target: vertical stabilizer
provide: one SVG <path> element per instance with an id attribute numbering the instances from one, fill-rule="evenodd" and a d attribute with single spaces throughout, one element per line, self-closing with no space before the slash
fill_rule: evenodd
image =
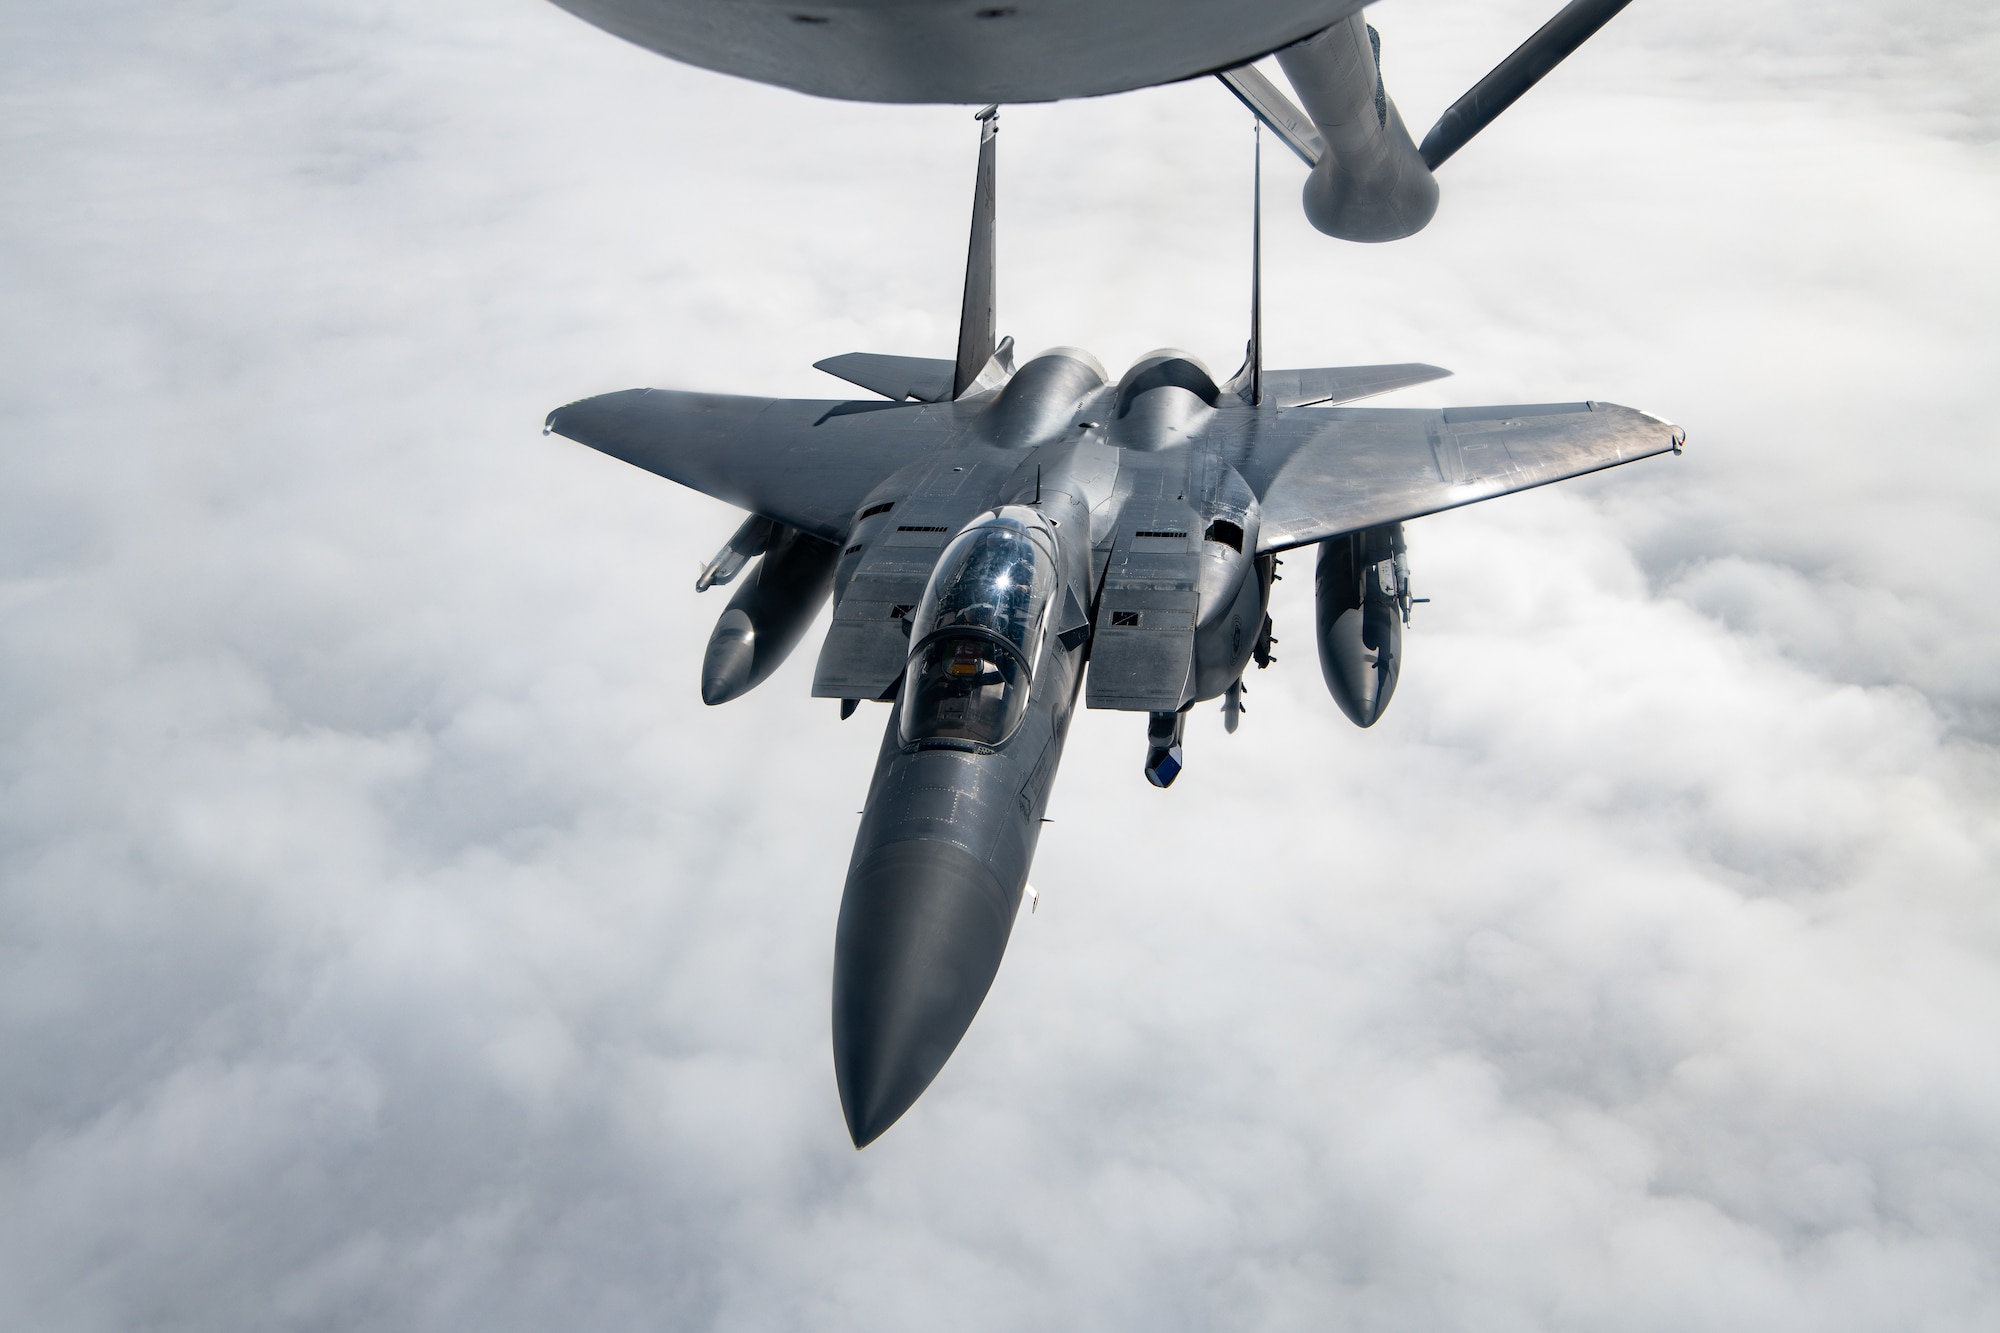
<path id="1" fill-rule="evenodd" d="M 981 131 L 970 238 L 952 396 L 962 396 L 977 380 L 996 351 L 995 290 L 996 286 L 995 247 L 997 106 L 988 106 L 977 114 Z"/>
<path id="2" fill-rule="evenodd" d="M 1263 399 L 1262 365 L 1261 276 L 1261 139 L 1262 121 L 1253 121 L 1253 228 L 1250 333 L 1243 365 L 1227 386 L 1253 406 L 1261 406 Z"/>
<path id="3" fill-rule="evenodd" d="M 1263 397 L 1262 388 L 1261 251 L 1261 140 L 1262 124 L 1259 120 L 1253 132 L 1253 262 L 1251 305 L 1251 334 L 1246 358 L 1250 375 L 1250 401 L 1252 406 L 1261 406 Z"/>

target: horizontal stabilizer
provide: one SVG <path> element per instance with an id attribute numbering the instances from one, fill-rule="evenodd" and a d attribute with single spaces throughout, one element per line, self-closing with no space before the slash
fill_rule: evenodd
<path id="1" fill-rule="evenodd" d="M 1265 403 L 1281 408 L 1345 403 L 1451 376 L 1452 372 L 1436 366 L 1419 363 L 1280 370 L 1264 370 L 1262 378 Z"/>
<path id="2" fill-rule="evenodd" d="M 858 352 L 833 356 L 814 363 L 814 367 L 849 382 L 897 401 L 941 402 L 951 398 L 955 363 L 948 359 L 888 355 Z"/>

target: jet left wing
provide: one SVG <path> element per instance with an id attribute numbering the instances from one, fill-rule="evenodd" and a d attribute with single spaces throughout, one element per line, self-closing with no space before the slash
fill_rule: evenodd
<path id="1" fill-rule="evenodd" d="M 1259 422 L 1237 468 L 1262 500 L 1259 552 L 1298 546 L 1338 534 L 1409 519 L 1670 451 L 1679 453 L 1686 437 L 1678 427 L 1637 410 L 1605 402 L 1431 409 L 1310 408 L 1284 412 Z"/>
<path id="2" fill-rule="evenodd" d="M 896 470 L 932 452 L 960 431 L 962 411 L 951 404 L 790 400 L 645 389 L 599 395 L 557 409 L 546 418 L 545 429 L 749 511 L 827 540 L 840 540 L 867 492 Z"/>

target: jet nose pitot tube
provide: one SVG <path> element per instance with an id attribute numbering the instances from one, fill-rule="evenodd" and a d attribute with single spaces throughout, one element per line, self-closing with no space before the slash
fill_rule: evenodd
<path id="1" fill-rule="evenodd" d="M 744 579 L 710 636 L 702 666 L 701 693 L 704 703 L 714 706 L 738 698 L 768 678 L 783 663 L 829 596 L 839 548 L 791 528 L 772 525 L 772 532 L 758 564 Z M 726 567 L 733 548 L 727 547 L 708 568 Z"/>
<path id="2" fill-rule="evenodd" d="M 1316 630 L 1323 676 L 1329 691 L 1345 715 L 1359 727 L 1371 727 L 1385 711 L 1396 686 L 1400 666 L 1402 630 L 1410 601 L 1406 548 L 1400 524 L 1325 539 L 1321 544 L 1316 580 Z"/>

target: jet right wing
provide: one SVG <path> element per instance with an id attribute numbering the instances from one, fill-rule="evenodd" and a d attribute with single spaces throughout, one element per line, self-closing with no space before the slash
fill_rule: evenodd
<path id="1" fill-rule="evenodd" d="M 827 540 L 840 540 L 868 492 L 896 470 L 931 453 L 962 430 L 964 411 L 954 405 L 774 399 L 648 389 L 603 394 L 558 408 L 547 417 L 545 429 L 749 511 Z"/>
<path id="2" fill-rule="evenodd" d="M 1307 408 L 1261 418 L 1236 467 L 1262 500 L 1259 552 L 1286 549 L 1350 531 L 1401 521 L 1666 452 L 1679 453 L 1686 437 L 1678 427 L 1637 410 L 1605 402 L 1431 409 Z"/>

